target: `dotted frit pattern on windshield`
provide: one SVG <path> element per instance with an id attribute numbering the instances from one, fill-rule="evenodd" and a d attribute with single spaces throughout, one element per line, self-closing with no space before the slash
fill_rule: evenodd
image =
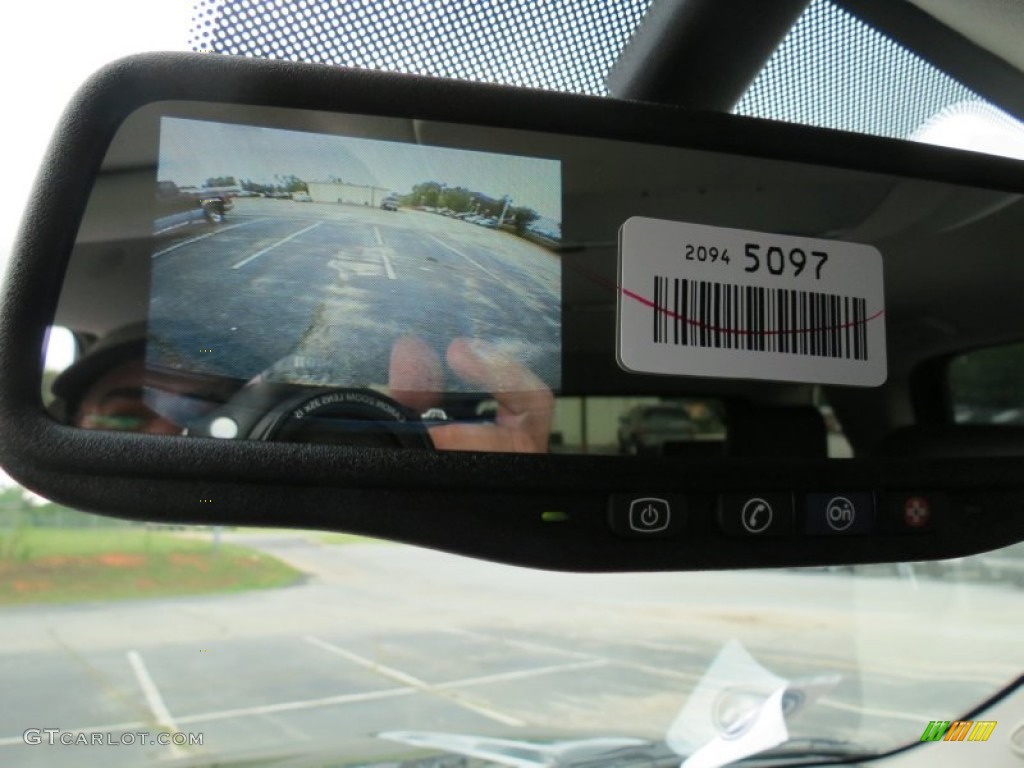
<path id="1" fill-rule="evenodd" d="M 543 0 L 395 0 L 385 3 L 375 0 L 200 0 L 194 7 L 191 48 L 199 51 L 367 68 L 598 95 L 607 94 L 604 78 L 653 0 Z"/>
<path id="2" fill-rule="evenodd" d="M 606 96 L 605 78 L 653 0 L 343 0 L 196 0 L 190 46 L 197 51 L 368 68 Z M 928 121 L 956 104 L 983 100 L 965 86 L 828 0 L 813 0 L 734 109 L 740 114 L 898 138 L 909 138 Z"/>
<path id="3" fill-rule="evenodd" d="M 928 120 L 956 103 L 981 100 L 977 94 L 870 26 L 826 0 L 813 0 L 777 49 L 734 110 L 740 114 L 903 139 L 909 138 Z"/>

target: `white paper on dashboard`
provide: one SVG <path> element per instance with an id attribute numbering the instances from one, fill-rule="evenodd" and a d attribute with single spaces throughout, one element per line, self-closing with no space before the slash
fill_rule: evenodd
<path id="1" fill-rule="evenodd" d="M 786 689 L 782 687 L 774 691 L 760 707 L 750 714 L 751 721 L 750 727 L 737 737 L 732 738 L 721 735 L 717 736 L 698 750 L 682 763 L 682 768 L 719 768 L 742 758 L 753 755 L 781 744 L 788 739 L 788 732 L 782 710 L 782 698 Z"/>
<path id="2" fill-rule="evenodd" d="M 683 763 L 684 768 L 714 768 L 779 745 L 789 738 L 787 719 L 793 719 L 841 680 L 840 675 L 834 674 L 789 680 L 766 670 L 737 640 L 729 640 L 710 665 L 666 733 L 666 743 L 677 754 L 688 757 Z"/>

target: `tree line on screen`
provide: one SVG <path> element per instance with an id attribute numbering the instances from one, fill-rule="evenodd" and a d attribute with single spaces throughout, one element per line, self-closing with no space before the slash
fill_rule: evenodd
<path id="1" fill-rule="evenodd" d="M 276 184 L 263 184 L 254 182 L 250 179 L 243 179 L 238 182 L 231 176 L 216 177 L 207 180 L 205 186 L 210 187 L 239 186 L 243 191 L 252 192 L 260 194 L 308 192 L 308 187 L 305 181 L 294 175 L 275 176 Z"/>
<path id="2" fill-rule="evenodd" d="M 414 185 L 409 193 L 397 195 L 401 206 L 428 208 L 449 211 L 454 214 L 473 214 L 501 220 L 521 232 L 541 216 L 538 212 L 529 207 L 513 205 L 505 198 L 494 198 L 461 186 L 451 187 L 435 181 L 427 181 Z M 242 190 L 259 194 L 308 193 L 308 183 L 294 175 L 275 176 L 275 184 L 258 183 L 248 179 L 239 180 L 229 175 L 206 178 L 204 188 L 238 187 Z M 328 182 L 342 183 L 342 178 L 332 175 L 327 178 Z"/>
<path id="3" fill-rule="evenodd" d="M 503 221 L 514 226 L 520 232 L 541 216 L 530 207 L 510 205 L 505 198 L 496 199 L 463 187 L 450 187 L 435 181 L 427 181 L 414 185 L 410 193 L 399 196 L 400 204 L 410 207 L 426 207 L 451 211 L 455 214 L 476 214 L 497 219 L 504 213 Z"/>
<path id="4" fill-rule="evenodd" d="M 307 183 L 294 175 L 275 176 L 276 184 L 266 184 L 254 182 L 250 179 L 238 179 L 234 176 L 228 175 L 206 178 L 203 184 L 203 188 L 216 188 L 237 187 L 241 190 L 260 194 L 308 192 Z"/>

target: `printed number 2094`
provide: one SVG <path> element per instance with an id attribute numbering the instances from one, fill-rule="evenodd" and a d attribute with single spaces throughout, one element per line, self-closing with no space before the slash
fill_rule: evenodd
<path id="1" fill-rule="evenodd" d="M 730 258 L 728 253 L 728 249 L 720 249 L 715 246 L 710 246 L 687 244 L 685 250 L 685 260 L 714 263 L 719 261 L 726 264 L 730 264 Z"/>

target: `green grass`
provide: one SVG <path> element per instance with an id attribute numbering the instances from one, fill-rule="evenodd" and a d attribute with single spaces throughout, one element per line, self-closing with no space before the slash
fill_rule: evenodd
<path id="1" fill-rule="evenodd" d="M 68 529 L 26 528 L 17 532 L 17 541 L 9 556 L 0 560 L 0 604 L 107 600 L 239 591 L 286 586 L 297 582 L 303 574 L 277 559 L 241 546 L 224 544 L 215 549 L 209 539 L 191 539 L 167 533 L 136 528 Z"/>
<path id="2" fill-rule="evenodd" d="M 313 538 L 323 544 L 330 545 L 365 544 L 383 544 L 390 543 L 383 540 L 359 535 L 331 532 L 310 532 Z"/>
<path id="3" fill-rule="evenodd" d="M 292 535 L 298 534 L 307 540 L 327 545 L 368 544 L 385 544 L 390 542 L 379 539 L 353 534 L 308 530 L 264 528 L 236 528 L 231 530 L 232 535 L 242 534 L 263 535 L 281 533 Z"/>
<path id="4" fill-rule="evenodd" d="M 31 557 L 96 555 L 114 551 L 134 553 L 144 552 L 159 553 L 191 551 L 205 551 L 210 549 L 210 542 L 197 539 L 188 539 L 165 532 L 133 527 L 129 528 L 111 527 L 105 528 L 30 528 L 21 530 L 18 551 Z"/>

